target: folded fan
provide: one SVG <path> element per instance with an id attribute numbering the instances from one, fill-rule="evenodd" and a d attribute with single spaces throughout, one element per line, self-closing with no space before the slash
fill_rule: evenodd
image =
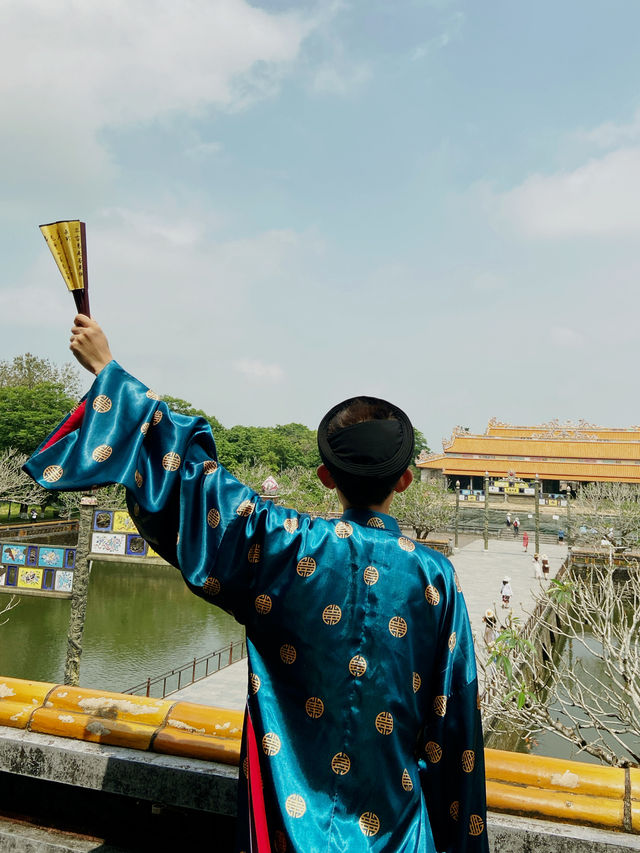
<path id="1" fill-rule="evenodd" d="M 47 243 L 68 288 L 72 293 L 78 312 L 90 316 L 86 253 L 86 238 L 85 223 L 78 220 L 70 220 L 41 225 L 40 229 Z"/>

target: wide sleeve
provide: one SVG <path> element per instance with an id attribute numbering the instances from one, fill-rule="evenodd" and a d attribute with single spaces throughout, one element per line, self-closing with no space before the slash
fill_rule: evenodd
<path id="1" fill-rule="evenodd" d="M 442 618 L 433 691 L 420 745 L 420 777 L 436 846 L 439 853 L 488 853 L 483 735 L 479 705 L 474 648 L 466 607 L 457 580 L 453 579 Z"/>
<path id="2" fill-rule="evenodd" d="M 115 483 L 125 485 L 131 516 L 142 535 L 162 557 L 180 569 L 191 590 L 233 613 L 243 622 L 245 597 L 251 588 L 259 586 L 258 573 L 266 571 L 261 544 L 272 527 L 285 533 L 285 521 L 295 513 L 262 500 L 218 463 L 215 445 L 209 425 L 204 419 L 183 416 L 170 411 L 159 396 L 113 361 L 101 371 L 77 412 L 64 420 L 26 463 L 25 470 L 45 489 L 80 490 Z"/>

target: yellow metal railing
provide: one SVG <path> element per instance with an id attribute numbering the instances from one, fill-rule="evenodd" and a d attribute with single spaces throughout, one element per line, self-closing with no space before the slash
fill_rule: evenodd
<path id="1" fill-rule="evenodd" d="M 52 735 L 239 765 L 243 717 L 241 712 L 184 702 L 114 693 L 91 689 L 0 677 L 0 725 Z M 640 834 L 640 768 L 613 768 L 554 758 L 487 749 L 485 753 L 488 807 L 493 810 L 566 822 L 582 823 Z"/>

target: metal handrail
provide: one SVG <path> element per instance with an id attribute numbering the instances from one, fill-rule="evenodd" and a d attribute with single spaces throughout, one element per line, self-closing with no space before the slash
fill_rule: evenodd
<path id="1" fill-rule="evenodd" d="M 194 656 L 193 660 L 158 676 L 148 678 L 143 682 L 122 692 L 126 694 L 150 696 L 152 687 L 162 683 L 162 695 L 155 698 L 163 698 L 220 670 L 247 657 L 247 650 L 246 639 L 239 641 L 232 641 L 229 645 L 198 658 Z M 216 666 L 211 667 L 210 662 L 217 658 Z M 191 672 L 187 679 L 183 679 L 183 674 Z"/>

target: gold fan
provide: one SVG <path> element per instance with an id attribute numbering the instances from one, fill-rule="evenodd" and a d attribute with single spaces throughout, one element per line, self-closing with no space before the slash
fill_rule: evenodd
<path id="1" fill-rule="evenodd" d="M 45 239 L 68 288 L 72 293 L 78 312 L 90 316 L 86 253 L 86 238 L 85 223 L 78 220 L 70 220 L 41 225 L 40 229 Z"/>

